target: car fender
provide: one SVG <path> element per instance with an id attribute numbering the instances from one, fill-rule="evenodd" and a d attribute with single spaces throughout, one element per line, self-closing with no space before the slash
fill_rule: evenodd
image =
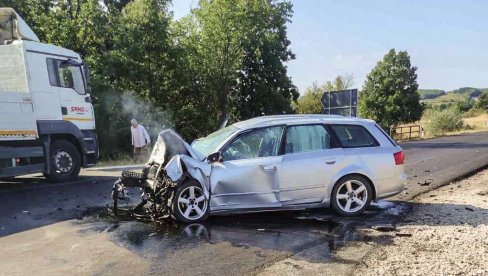
<path id="1" fill-rule="evenodd" d="M 186 172 L 193 178 L 199 182 L 202 187 L 206 198 L 209 199 L 209 180 L 211 169 L 211 165 L 206 162 L 199 161 L 189 156 L 185 155 L 176 155 L 166 164 L 165 169 L 168 176 L 173 182 L 179 182 L 185 173 Z"/>
<path id="2" fill-rule="evenodd" d="M 322 203 L 326 204 L 328 207 L 330 204 L 330 200 L 332 195 L 332 191 L 334 187 L 335 184 L 343 177 L 347 175 L 356 174 L 362 175 L 366 177 L 370 180 L 372 180 L 372 174 L 366 170 L 365 171 L 364 166 L 352 165 L 343 168 L 333 176 L 327 186 L 326 192 L 322 201 Z M 374 189 L 376 190 L 376 187 L 373 181 L 371 181 Z"/>

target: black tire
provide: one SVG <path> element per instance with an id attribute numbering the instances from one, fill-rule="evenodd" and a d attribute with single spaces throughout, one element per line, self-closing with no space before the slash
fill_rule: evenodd
<path id="1" fill-rule="evenodd" d="M 198 197 L 203 195 L 203 190 L 199 182 L 195 180 L 191 179 L 186 181 L 176 189 L 172 204 L 172 214 L 173 218 L 180 222 L 185 223 L 189 223 L 205 221 L 209 215 L 209 204 L 208 199 L 204 199 L 201 203 L 205 203 L 205 210 L 202 210 L 204 204 L 196 203 L 195 201 L 194 205 L 200 209 L 203 213 L 203 215 L 198 215 L 196 210 L 191 210 L 190 212 L 195 215 L 195 219 L 184 215 L 184 207 L 190 208 L 190 206 L 184 204 L 179 202 L 179 198 L 185 195 L 191 187 L 195 190 L 195 194 L 198 194 Z"/>
<path id="2" fill-rule="evenodd" d="M 81 167 L 81 158 L 80 154 L 78 150 L 74 145 L 67 141 L 63 140 L 56 140 L 51 144 L 50 155 L 50 174 L 45 175 L 49 181 L 58 182 L 63 182 L 73 180 L 77 178 L 79 174 Z"/>
<path id="3" fill-rule="evenodd" d="M 339 215 L 348 217 L 357 216 L 364 212 L 369 206 L 373 197 L 373 191 L 370 182 L 365 178 L 361 176 L 357 175 L 352 175 L 341 178 L 334 186 L 331 197 L 331 206 Z M 360 187 L 360 183 L 364 185 L 366 194 L 362 193 L 359 193 L 359 196 L 356 196 L 359 200 L 364 202 L 365 199 L 365 204 L 360 208 L 358 208 L 362 205 L 357 204 L 354 200 L 354 194 L 349 193 L 348 196 L 351 196 L 351 203 L 350 207 L 357 206 L 349 212 L 344 210 L 346 206 L 349 199 L 341 199 L 337 200 L 339 188 L 342 195 L 345 191 L 347 194 L 347 187 L 344 186 L 349 180 L 353 186 Z M 346 191 L 342 190 L 346 188 Z M 342 207 L 342 204 L 346 205 Z"/>

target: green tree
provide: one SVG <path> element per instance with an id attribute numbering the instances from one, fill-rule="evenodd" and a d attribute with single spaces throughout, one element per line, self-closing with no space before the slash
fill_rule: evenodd
<path id="1" fill-rule="evenodd" d="M 323 107 L 321 101 L 324 92 L 343 90 L 350 88 L 353 84 L 353 74 L 345 74 L 343 75 L 339 75 L 332 81 L 328 81 L 321 85 L 315 82 L 311 86 L 306 89 L 303 95 L 299 97 L 296 103 L 293 103 L 293 108 L 297 113 L 306 114 L 315 114 L 322 113 Z"/>
<path id="2" fill-rule="evenodd" d="M 331 92 L 329 91 L 333 91 L 344 90 L 350 88 L 354 84 L 353 79 L 353 74 L 347 74 L 347 73 L 343 75 L 339 75 L 333 80 L 335 81 L 327 81 L 324 86 L 325 90 Z"/>
<path id="3" fill-rule="evenodd" d="M 419 120 L 422 114 L 422 107 L 419 101 L 416 67 L 411 65 L 410 58 L 406 51 L 401 51 L 397 53 L 393 48 L 384 57 L 382 61 L 379 61 L 373 70 L 368 75 L 362 90 L 359 96 L 358 110 L 361 117 L 369 118 L 375 120 L 383 129 L 388 129 L 401 123 L 407 123 Z"/>
<path id="4" fill-rule="evenodd" d="M 190 22 L 197 25 L 192 28 L 198 30 L 196 38 L 198 46 L 198 57 L 204 68 L 206 76 L 205 79 L 206 85 L 216 104 L 215 109 L 218 118 L 222 119 L 228 115 L 229 111 L 229 102 L 230 94 L 236 84 L 237 73 L 241 66 L 244 56 L 244 52 L 242 46 L 243 41 L 247 40 L 246 35 L 248 28 L 251 14 L 247 12 L 251 9 L 248 1 L 240 0 L 200 0 L 198 8 L 194 9 L 191 15 L 194 19 Z"/>
<path id="5" fill-rule="evenodd" d="M 196 112 L 198 120 L 197 129 L 205 125 L 206 129 L 202 134 L 214 129 L 222 118 L 230 116 L 232 121 L 245 119 L 255 116 L 291 112 L 290 102 L 299 95 L 287 74 L 284 63 L 294 58 L 289 48 L 290 43 L 286 33 L 286 25 L 291 15 L 291 5 L 288 1 L 262 0 L 201 0 L 198 7 L 193 10 L 191 14 L 179 20 L 172 28 L 176 43 L 182 53 L 180 57 L 180 71 L 188 71 L 188 76 L 182 76 L 181 87 L 190 98 L 184 99 L 192 104 L 184 107 L 189 112 Z M 184 116 L 190 119 L 186 111 L 179 110 L 174 119 Z"/>
<path id="6" fill-rule="evenodd" d="M 299 94 L 296 88 L 287 74 L 287 69 L 284 63 L 296 58 L 289 48 L 290 42 L 287 37 L 286 23 L 290 21 L 292 13 L 292 5 L 288 2 L 279 2 L 274 1 L 252 1 L 251 7 L 253 16 L 248 39 L 243 41 L 244 56 L 241 68 L 238 75 L 235 91 L 231 96 L 230 104 L 233 108 L 232 116 L 237 120 L 263 115 L 290 113 L 292 109 L 290 103 L 298 98 Z"/>
<path id="7" fill-rule="evenodd" d="M 478 97 L 478 98 L 476 102 L 476 107 L 482 109 L 486 111 L 488 111 L 488 91 L 484 92 Z"/>
<path id="8" fill-rule="evenodd" d="M 321 103 L 321 99 L 325 91 L 323 87 L 319 86 L 315 81 L 310 87 L 306 88 L 305 92 L 298 98 L 297 102 L 293 104 L 293 108 L 297 113 L 306 114 L 317 114 L 322 113 L 323 107 Z"/>
<path id="9" fill-rule="evenodd" d="M 163 105 L 168 102 L 171 74 L 175 69 L 172 63 L 171 52 L 171 45 L 169 37 L 169 27 L 171 18 L 167 10 L 169 4 L 169 0 L 135 0 L 125 6 L 117 23 L 115 32 L 113 49 L 109 54 L 106 74 L 116 86 L 124 90 L 133 91 L 142 98 L 156 101 L 158 105 Z"/>

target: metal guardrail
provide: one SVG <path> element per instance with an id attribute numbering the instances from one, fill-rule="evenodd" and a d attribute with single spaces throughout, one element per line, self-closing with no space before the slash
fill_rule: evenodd
<path id="1" fill-rule="evenodd" d="M 390 136 L 394 138 L 396 140 L 404 140 L 419 139 L 423 138 L 424 134 L 423 126 L 419 125 L 410 125 L 408 126 L 404 126 L 392 127 L 390 130 Z"/>

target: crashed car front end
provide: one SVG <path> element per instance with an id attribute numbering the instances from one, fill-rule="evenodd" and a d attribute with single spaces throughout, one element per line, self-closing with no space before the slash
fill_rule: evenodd
<path id="1" fill-rule="evenodd" d="M 174 207 L 175 193 L 178 187 L 189 181 L 196 181 L 201 187 L 206 201 L 209 197 L 209 180 L 211 165 L 207 162 L 201 160 L 205 159 L 196 152 L 177 134 L 171 130 L 164 130 L 159 135 L 148 162 L 145 165 L 141 173 L 126 171 L 122 172 L 122 177 L 115 182 L 112 191 L 112 196 L 114 203 L 114 213 L 118 215 L 118 200 L 123 200 L 127 198 L 127 188 L 132 187 L 140 187 L 142 202 L 132 209 L 132 215 L 138 219 L 156 221 L 161 221 L 174 216 Z"/>

